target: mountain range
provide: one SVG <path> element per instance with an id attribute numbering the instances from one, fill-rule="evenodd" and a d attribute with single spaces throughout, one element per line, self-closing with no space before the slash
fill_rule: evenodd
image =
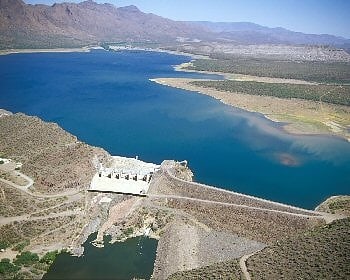
<path id="1" fill-rule="evenodd" d="M 239 43 L 248 44 L 280 44 L 303 45 L 326 45 L 350 48 L 350 40 L 342 37 L 326 34 L 307 34 L 300 32 L 296 32 L 280 27 L 272 28 L 249 22 L 204 22 L 196 22 L 197 25 L 204 27 L 213 32 L 220 34 L 220 38 L 225 39 L 237 40 Z"/>
<path id="2" fill-rule="evenodd" d="M 50 6 L 41 4 L 33 5 L 26 4 L 21 0 L 0 0 L 0 49 L 13 48 L 71 47 L 108 42 L 146 42 L 165 43 L 211 41 L 218 41 L 231 42 L 235 44 L 286 44 L 327 45 L 350 49 L 350 40 L 330 35 L 317 35 L 291 31 L 281 28 L 271 28 L 251 23 L 234 22 L 230 23 L 196 22 L 183 22 L 171 20 L 151 13 L 144 13 L 135 6 L 117 7 L 111 4 L 99 4 L 90 0 L 79 3 L 61 3 Z"/>

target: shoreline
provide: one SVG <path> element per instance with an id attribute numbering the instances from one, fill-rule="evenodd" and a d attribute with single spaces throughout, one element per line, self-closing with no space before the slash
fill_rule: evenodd
<path id="1" fill-rule="evenodd" d="M 350 108 L 345 106 L 329 104 L 320 104 L 317 102 L 299 99 L 285 99 L 269 96 L 259 96 L 221 91 L 214 89 L 201 87 L 190 84 L 190 82 L 204 80 L 202 79 L 176 78 L 156 78 L 148 80 L 162 85 L 190 91 L 206 95 L 216 99 L 226 105 L 242 109 L 249 112 L 258 113 L 262 114 L 266 119 L 281 124 L 281 129 L 287 133 L 295 135 L 327 135 L 341 137 L 350 143 L 350 133 L 347 131 L 350 124 Z M 347 124 L 343 125 L 336 122 L 340 119 Z M 175 71 L 181 71 L 177 65 Z M 198 71 L 187 70 L 191 72 L 202 73 Z M 202 72 L 208 74 L 213 74 L 208 72 Z"/>
<path id="2" fill-rule="evenodd" d="M 117 46 L 109 45 L 109 48 L 114 51 L 118 52 L 119 51 L 142 51 L 151 52 L 166 53 L 174 55 L 185 56 L 191 57 L 192 61 L 194 59 L 208 59 L 208 56 L 200 55 L 178 51 L 168 50 L 160 48 L 144 48 L 140 47 L 124 46 Z M 174 66 L 174 68 L 176 67 L 178 66 Z"/>
<path id="3" fill-rule="evenodd" d="M 244 81 L 252 81 L 266 83 L 300 84 L 309 85 L 316 85 L 319 83 L 301 80 L 293 79 L 278 78 L 262 76 L 255 76 L 242 74 L 232 73 L 219 72 L 207 71 L 201 71 L 189 69 L 185 68 L 193 65 L 192 61 L 179 64 L 179 65 L 174 66 L 174 71 L 193 73 L 205 74 L 216 75 L 221 75 L 225 80 Z"/>
<path id="4" fill-rule="evenodd" d="M 40 48 L 10 49 L 6 49 L 0 50 L 0 55 L 5 55 L 23 53 L 59 53 L 82 52 L 89 52 L 94 49 L 97 49 L 111 51 L 99 46 L 85 46 L 78 48 Z M 140 51 L 151 52 L 166 53 L 174 55 L 184 56 L 188 56 L 192 59 L 208 59 L 208 56 L 194 54 L 177 51 L 168 50 L 160 48 L 143 48 L 139 47 L 117 46 L 109 45 L 110 49 L 115 52 L 122 51 Z M 178 70 L 181 71 L 186 71 L 184 70 Z"/>
<path id="5" fill-rule="evenodd" d="M 51 48 L 29 49 L 8 49 L 0 50 L 0 55 L 5 55 L 14 54 L 25 53 L 23 54 L 30 53 L 62 53 L 81 52 L 90 52 L 92 48 L 93 49 L 101 49 L 98 47 L 92 47 L 84 46 L 86 47 L 76 48 Z"/>

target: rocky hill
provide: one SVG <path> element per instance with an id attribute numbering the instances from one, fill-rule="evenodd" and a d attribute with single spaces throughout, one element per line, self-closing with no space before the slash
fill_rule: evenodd
<path id="1" fill-rule="evenodd" d="M 204 28 L 195 26 L 190 24 L 173 21 L 153 14 L 147 14 L 140 11 L 137 7 L 133 6 L 122 7 L 118 8 L 110 4 L 99 4 L 90 0 L 79 3 L 67 3 L 55 4 L 51 6 L 45 5 L 30 5 L 26 4 L 21 0 L 0 0 L 0 48 L 6 48 L 15 47 L 19 48 L 28 47 L 49 47 L 76 46 L 105 41 L 153 41 L 160 42 L 175 41 L 177 37 L 188 37 L 193 38 L 200 33 L 202 38 L 206 36 Z"/>
<path id="2" fill-rule="evenodd" d="M 135 6 L 117 7 L 111 4 L 99 4 L 90 0 L 79 3 L 61 3 L 50 6 L 41 4 L 35 5 L 30 5 L 20 0 L 0 0 L 0 49 L 15 48 L 47 48 L 80 46 L 105 42 L 138 42 L 175 43 L 179 42 L 194 43 L 203 41 L 208 42 L 217 42 L 235 44 L 251 44 L 326 45 L 350 50 L 350 40 L 340 37 L 325 34 L 319 35 L 295 32 L 282 28 L 270 28 L 251 23 L 234 22 L 230 23 L 202 22 L 185 22 L 175 21 L 152 14 L 142 12 Z"/>
<path id="3" fill-rule="evenodd" d="M 14 160 L 23 164 L 21 170 L 35 181 L 33 186 L 37 192 L 45 194 L 61 192 L 67 190 L 76 190 L 89 186 L 92 177 L 96 170 L 93 164 L 94 156 L 103 162 L 109 159 L 109 155 L 102 149 L 90 146 L 80 141 L 74 136 L 65 131 L 54 123 L 46 123 L 36 117 L 32 117 L 20 114 L 0 116 L 0 129 L 1 133 L 0 146 L 0 157 L 9 158 Z"/>

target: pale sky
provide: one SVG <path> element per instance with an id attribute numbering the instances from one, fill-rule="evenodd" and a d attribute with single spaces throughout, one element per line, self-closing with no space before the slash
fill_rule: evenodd
<path id="1" fill-rule="evenodd" d="M 111 3 L 118 7 L 129 5 L 136 5 L 142 12 L 152 13 L 175 20 L 202 21 L 251 22 L 270 27 L 283 27 L 295 31 L 318 34 L 330 34 L 350 38 L 350 0 L 95 0 L 95 2 L 104 3 L 106 2 Z M 51 5 L 56 2 L 82 2 L 78 0 L 23 0 L 29 4 L 34 4 L 39 3 Z"/>

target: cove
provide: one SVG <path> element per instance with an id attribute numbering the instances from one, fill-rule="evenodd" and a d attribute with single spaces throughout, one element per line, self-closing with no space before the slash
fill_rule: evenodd
<path id="1" fill-rule="evenodd" d="M 349 194 L 350 178 L 350 143 L 342 139 L 326 136 L 307 136 L 291 135 L 284 132 L 278 124 L 270 121 L 259 114 L 251 113 L 225 105 L 210 97 L 196 93 L 168 87 L 153 83 L 148 79 L 160 77 L 209 77 L 206 75 L 174 71 L 172 66 L 189 61 L 189 57 L 163 53 L 122 51 L 118 52 L 94 51 L 88 53 L 49 53 L 15 54 L 0 57 L 0 107 L 11 111 L 35 115 L 47 121 L 55 122 L 87 144 L 103 147 L 111 154 L 132 157 L 136 156 L 145 161 L 160 163 L 165 159 L 188 160 L 196 181 L 239 192 L 311 209 L 331 195 Z"/>
<path id="2" fill-rule="evenodd" d="M 84 245 L 84 255 L 81 257 L 74 257 L 67 253 L 60 253 L 50 267 L 48 271 L 43 277 L 43 279 L 132 279 L 150 279 L 153 271 L 154 263 L 156 256 L 157 240 L 144 237 L 137 237 L 128 239 L 124 242 L 109 244 L 110 237 L 104 237 L 104 248 L 97 248 L 89 243 L 97 237 L 97 232 L 90 235 Z"/>

